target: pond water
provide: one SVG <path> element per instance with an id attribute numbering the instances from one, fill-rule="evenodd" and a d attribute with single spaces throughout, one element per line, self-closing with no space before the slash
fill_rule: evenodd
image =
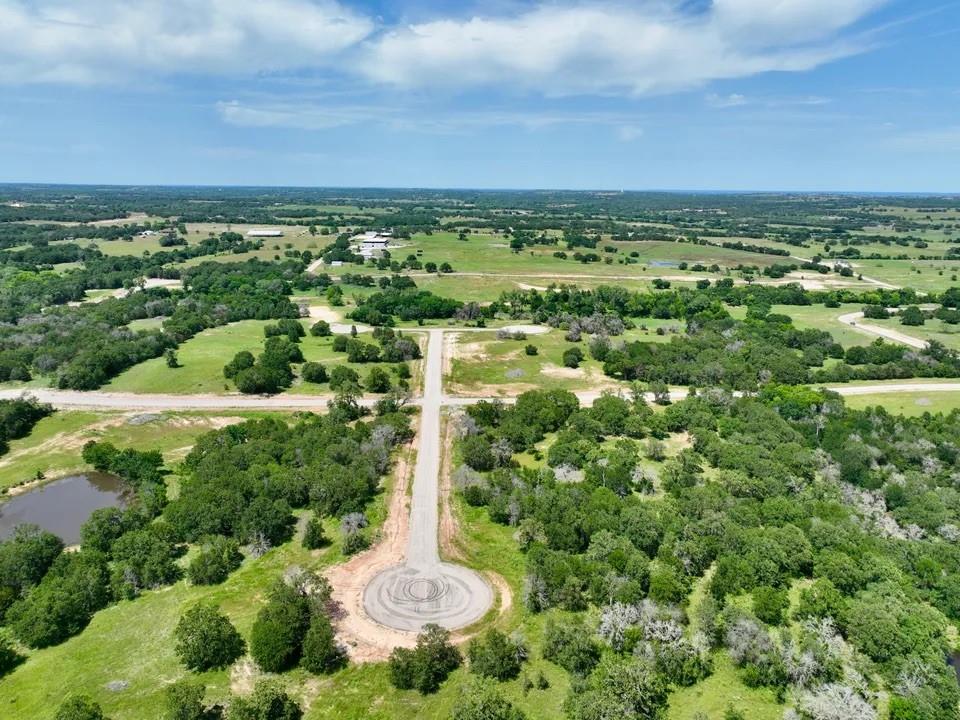
<path id="1" fill-rule="evenodd" d="M 80 536 L 80 528 L 94 510 L 107 507 L 124 506 L 132 496 L 128 488 L 120 478 L 108 474 L 92 472 L 64 477 L 45 484 L 0 503 L 0 540 L 9 537 L 17 525 L 29 523 L 37 525 L 58 535 L 67 545 L 78 544 Z"/>
<path id="2" fill-rule="evenodd" d="M 665 267 L 663 268 L 677 267 L 678 262 L 674 261 L 650 260 L 647 264 L 651 267 Z"/>

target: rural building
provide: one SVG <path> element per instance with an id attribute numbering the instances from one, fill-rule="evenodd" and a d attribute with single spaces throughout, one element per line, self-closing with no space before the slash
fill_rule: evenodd
<path id="1" fill-rule="evenodd" d="M 368 231 L 362 234 L 356 235 L 351 239 L 357 244 L 357 252 L 361 255 L 367 258 L 381 256 L 385 250 L 389 249 L 389 243 L 392 238 L 390 233 L 382 233 L 378 231 Z"/>
<path id="2" fill-rule="evenodd" d="M 284 233 L 281 229 L 252 229 L 246 232 L 246 237 L 272 238 L 279 237 L 283 237 Z"/>
<path id="3" fill-rule="evenodd" d="M 155 231 L 151 230 L 145 230 L 138 233 L 139 237 L 148 237 L 153 236 L 157 234 Z"/>

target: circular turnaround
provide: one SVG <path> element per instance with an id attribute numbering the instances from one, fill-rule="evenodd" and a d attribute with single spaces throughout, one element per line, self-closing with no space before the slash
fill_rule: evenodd
<path id="1" fill-rule="evenodd" d="M 487 582 L 473 570 L 456 565 L 440 563 L 428 569 L 399 565 L 385 569 L 375 576 L 364 590 L 363 601 L 367 614 L 377 622 L 388 627 L 404 631 L 419 632 L 425 624 L 434 623 L 451 630 L 466 626 L 480 619 L 493 603 L 493 592 Z"/>

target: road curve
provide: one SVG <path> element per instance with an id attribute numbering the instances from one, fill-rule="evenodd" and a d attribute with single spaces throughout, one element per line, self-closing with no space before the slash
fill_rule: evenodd
<path id="1" fill-rule="evenodd" d="M 855 330 L 864 334 L 881 337 L 919 349 L 925 349 L 929 343 L 921 339 L 906 334 L 893 329 L 860 322 L 864 317 L 864 312 L 854 312 L 840 315 L 837 319 L 841 322 L 850 326 Z"/>

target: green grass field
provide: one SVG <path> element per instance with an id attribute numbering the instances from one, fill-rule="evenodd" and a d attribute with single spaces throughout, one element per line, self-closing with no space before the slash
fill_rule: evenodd
<path id="1" fill-rule="evenodd" d="M 4 717 L 13 720 L 31 720 L 50 717 L 52 711 L 68 694 L 79 688 L 93 696 L 112 720 L 138 720 L 163 717 L 164 687 L 187 674 L 175 657 L 172 631 L 184 611 L 199 601 L 216 602 L 247 638 L 257 613 L 265 601 L 265 590 L 293 565 L 318 571 L 342 558 L 336 521 L 329 521 L 325 530 L 335 543 L 319 551 L 305 551 L 296 540 L 272 550 L 259 559 L 248 558 L 221 586 L 191 586 L 184 579 L 162 590 L 146 592 L 136 600 L 120 602 L 96 614 L 87 629 L 61 645 L 30 653 L 28 660 L 3 680 Z M 229 696 L 231 677 L 229 671 L 214 671 L 195 675 L 208 687 L 208 701 L 224 701 Z M 300 670 L 283 676 L 284 681 L 302 698 L 309 701 L 321 688 Z M 382 522 L 384 513 L 382 497 L 368 513 L 374 527 Z M 112 692 L 105 686 L 114 680 L 129 683 L 123 691 Z"/>
<path id="2" fill-rule="evenodd" d="M 910 416 L 917 416 L 927 412 L 932 413 L 948 413 L 953 410 L 960 409 L 960 392 L 918 392 L 914 393 L 880 393 L 867 395 L 849 396 L 845 398 L 845 403 L 849 408 L 862 409 L 873 406 L 883 406 L 889 413 Z"/>
<path id="3" fill-rule="evenodd" d="M 103 390 L 143 393 L 189 394 L 204 393 L 222 394 L 236 392 L 234 385 L 222 375 L 223 366 L 229 362 L 238 351 L 247 350 L 256 355 L 262 352 L 264 338 L 263 329 L 270 321 L 247 320 L 204 331 L 181 345 L 177 352 L 181 368 L 169 368 L 163 358 L 155 358 L 139 364 L 122 373 L 107 385 Z M 363 379 L 374 366 L 389 367 L 380 363 L 356 364 L 346 362 L 346 355 L 332 351 L 332 338 L 317 338 L 308 335 L 300 342 L 305 360 L 324 363 L 329 369 L 335 365 L 347 365 L 354 368 Z M 288 392 L 300 394 L 323 394 L 331 392 L 326 384 L 319 385 L 302 382 L 298 377 Z M 303 320 L 304 328 L 309 328 L 310 320 Z M 365 341 L 373 342 L 368 334 Z"/>
<path id="4" fill-rule="evenodd" d="M 926 260 L 856 260 L 854 270 L 866 276 L 902 287 L 907 287 L 924 292 L 941 292 L 949 287 L 957 285 L 960 277 L 960 261 Z"/>
<path id="5" fill-rule="evenodd" d="M 109 441 L 120 447 L 160 449 L 170 467 L 185 455 L 198 436 L 216 427 L 248 417 L 260 416 L 267 413 L 236 412 L 226 413 L 165 413 L 161 414 L 75 411 L 58 411 L 38 422 L 28 437 L 11 441 L 9 451 L 0 458 L 0 489 L 35 479 L 38 471 L 51 479 L 71 472 L 88 469 L 81 457 L 82 446 L 90 440 Z M 140 423 L 137 418 L 150 420 Z"/>
<path id="6" fill-rule="evenodd" d="M 620 383 L 602 374 L 602 364 L 589 357 L 587 335 L 582 343 L 567 343 L 562 330 L 553 330 L 542 335 L 531 335 L 525 340 L 499 340 L 490 332 L 465 332 L 459 335 L 451 356 L 447 391 L 471 394 L 505 394 L 532 389 L 564 389 L 574 391 L 617 387 Z M 656 335 L 657 327 L 683 329 L 680 321 L 638 320 L 638 328 L 612 339 L 614 343 L 641 340 L 648 342 L 668 342 L 672 334 Z M 568 349 L 575 346 L 580 348 L 586 357 L 578 369 L 565 368 L 562 355 Z M 530 356 L 525 354 L 526 345 L 538 347 L 538 355 Z"/>
<path id="7" fill-rule="evenodd" d="M 951 325 L 937 319 L 930 319 L 920 326 L 906 326 L 901 324 L 899 318 L 895 316 L 884 320 L 870 320 L 864 321 L 870 324 L 889 328 L 897 331 L 926 341 L 937 340 L 949 348 L 960 351 L 960 325 Z"/>

